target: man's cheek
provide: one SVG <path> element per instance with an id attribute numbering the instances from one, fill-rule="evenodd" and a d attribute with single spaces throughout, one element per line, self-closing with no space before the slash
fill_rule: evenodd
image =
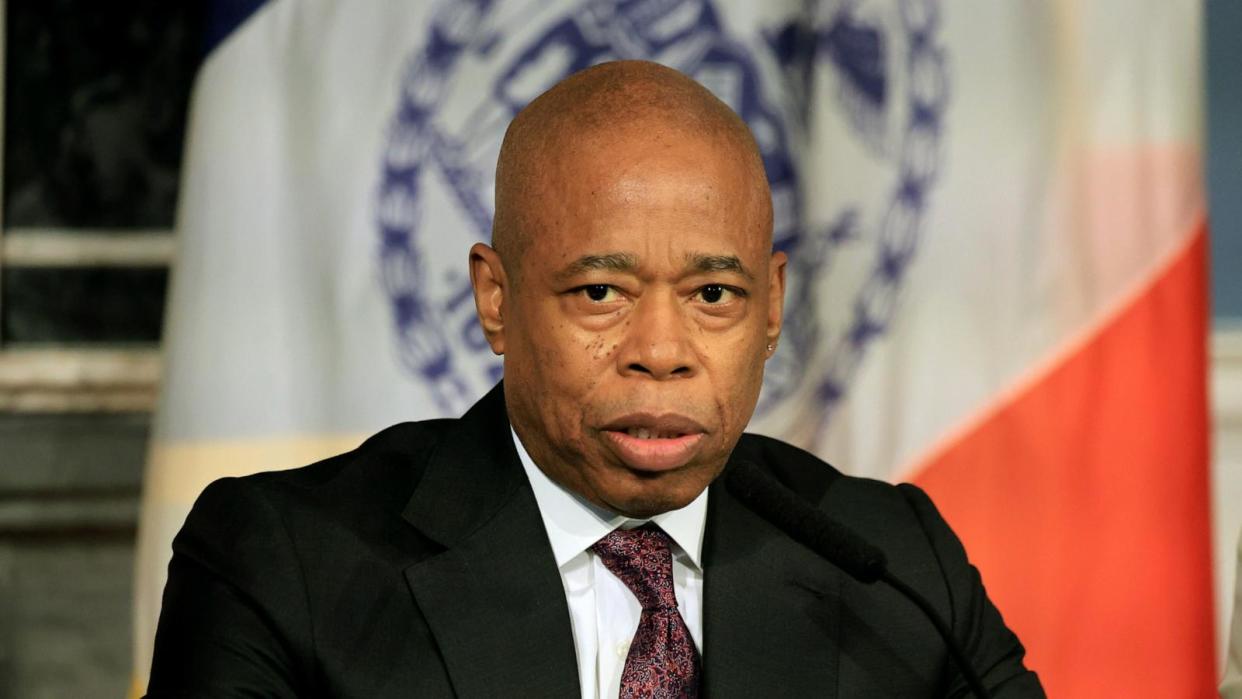
<path id="1" fill-rule="evenodd" d="M 745 410 L 744 406 L 754 406 L 762 387 L 762 364 L 747 361 L 744 365 L 733 367 L 735 380 L 729 383 L 729 394 L 724 410 L 729 411 L 730 428 L 739 432 L 744 428 L 750 417 L 750 412 Z"/>

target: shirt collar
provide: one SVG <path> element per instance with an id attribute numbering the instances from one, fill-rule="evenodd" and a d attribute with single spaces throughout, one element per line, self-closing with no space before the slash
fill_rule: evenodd
<path id="1" fill-rule="evenodd" d="M 520 460 L 532 487 L 545 526 L 558 568 L 563 566 L 613 530 L 638 526 L 649 521 L 657 524 L 686 556 L 692 565 L 701 571 L 701 552 L 706 515 L 708 488 L 685 507 L 656 515 L 647 520 L 638 520 L 613 513 L 588 502 L 577 494 L 564 488 L 552 480 L 534 462 L 511 427 L 511 434 Z"/>

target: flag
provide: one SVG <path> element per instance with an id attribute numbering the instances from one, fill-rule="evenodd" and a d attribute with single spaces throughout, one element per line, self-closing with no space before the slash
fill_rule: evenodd
<path id="1" fill-rule="evenodd" d="M 165 328 L 166 372 L 146 477 L 135 584 L 135 690 L 146 678 L 171 540 L 200 490 L 215 477 L 297 466 L 348 448 L 392 422 L 460 414 L 502 375 L 475 321 L 465 261 L 471 243 L 489 238 L 495 158 L 507 122 L 529 100 L 571 72 L 608 59 L 641 58 L 662 62 L 697 78 L 748 121 L 762 152 L 775 203 L 774 246 L 790 254 L 785 329 L 751 427 L 809 448 L 849 473 L 921 484 L 962 537 L 994 600 L 1021 638 L 1052 697 L 1204 697 L 1214 685 L 1205 382 L 1205 210 L 1201 169 L 1201 6 L 1157 0 L 1040 3 L 891 0 L 750 3 L 739 0 L 440 1 L 423 3 L 267 2 L 218 39 L 195 84 L 178 218 L 179 243 Z"/>

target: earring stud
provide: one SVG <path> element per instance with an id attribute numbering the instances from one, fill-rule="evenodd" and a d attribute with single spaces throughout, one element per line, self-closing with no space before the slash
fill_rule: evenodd
<path id="1" fill-rule="evenodd" d="M 768 343 L 767 346 L 767 351 L 769 352 L 773 352 L 776 346 L 772 343 Z"/>

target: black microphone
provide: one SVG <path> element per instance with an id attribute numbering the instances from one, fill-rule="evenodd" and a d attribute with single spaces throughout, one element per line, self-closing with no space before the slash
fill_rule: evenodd
<path id="1" fill-rule="evenodd" d="M 980 699 L 991 699 L 974 668 L 954 638 L 948 626 L 925 597 L 887 571 L 887 560 L 883 552 L 851 529 L 812 505 L 781 484 L 755 464 L 737 459 L 725 472 L 725 483 L 729 490 L 752 510 L 781 530 L 791 538 L 827 560 L 861 583 L 868 584 L 882 581 L 907 598 L 923 611 L 941 636 L 972 692 Z"/>

